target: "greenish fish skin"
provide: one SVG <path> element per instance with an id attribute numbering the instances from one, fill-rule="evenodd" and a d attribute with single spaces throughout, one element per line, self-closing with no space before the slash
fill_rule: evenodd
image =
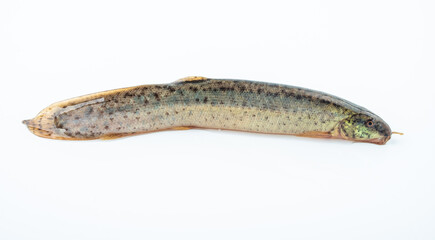
<path id="1" fill-rule="evenodd" d="M 33 119 L 23 121 L 34 134 L 44 138 L 70 140 L 108 139 L 142 133 L 173 129 L 206 128 L 232 130 L 273 134 L 285 134 L 309 137 L 336 138 L 360 142 L 367 142 L 384 145 L 390 138 L 392 133 L 390 127 L 378 116 L 364 108 L 343 99 L 322 92 L 286 85 L 242 80 L 212 79 L 201 77 L 189 77 L 169 84 L 145 85 L 102 92 L 62 101 L 51 105 L 43 110 Z"/>

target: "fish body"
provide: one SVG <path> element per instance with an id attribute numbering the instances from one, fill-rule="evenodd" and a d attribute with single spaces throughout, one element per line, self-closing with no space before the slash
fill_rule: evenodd
<path id="1" fill-rule="evenodd" d="M 343 99 L 322 92 L 286 85 L 242 80 L 212 79 L 201 77 L 190 77 L 168 84 L 144 85 L 92 94 L 55 103 L 44 109 L 34 119 L 23 121 L 33 133 L 41 137 L 56 139 L 74 140 L 107 139 L 142 133 L 173 129 L 203 128 L 232 130 L 273 134 L 284 134 L 311 137 L 335 138 L 380 144 L 385 144 L 390 138 L 392 133 L 388 125 L 381 118 L 364 108 Z"/>

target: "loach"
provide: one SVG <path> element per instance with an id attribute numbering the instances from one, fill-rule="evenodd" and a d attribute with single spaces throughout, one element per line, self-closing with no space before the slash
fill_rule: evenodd
<path id="1" fill-rule="evenodd" d="M 241 80 L 219 79 L 211 79 L 203 77 L 188 77 L 169 84 L 145 85 L 102 92 L 79 97 L 55 103 L 44 109 L 34 119 L 22 121 L 34 134 L 45 138 L 69 140 L 110 139 L 131 135 L 171 129 L 176 130 L 199 128 L 234 130 L 259 133 L 292 135 L 308 137 L 343 139 L 358 142 L 366 142 L 384 145 L 391 137 L 392 132 L 388 124 L 378 116 L 366 109 L 343 99 L 321 92 L 287 85 Z"/>

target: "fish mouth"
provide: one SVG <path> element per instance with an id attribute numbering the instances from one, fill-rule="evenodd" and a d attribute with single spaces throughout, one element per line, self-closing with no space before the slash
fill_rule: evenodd
<path id="1" fill-rule="evenodd" d="M 366 142 L 380 145 L 385 145 L 387 141 L 391 138 L 391 134 L 390 136 L 383 137 L 381 138 L 377 138 L 365 140 L 360 141 L 362 142 Z"/>

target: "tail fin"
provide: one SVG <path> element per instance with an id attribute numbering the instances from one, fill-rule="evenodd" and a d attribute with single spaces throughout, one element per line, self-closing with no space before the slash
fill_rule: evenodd
<path id="1" fill-rule="evenodd" d="M 52 136 L 56 127 L 55 125 L 54 118 L 52 117 L 47 117 L 43 114 L 39 114 L 39 115 L 32 119 L 22 121 L 28 128 L 31 132 L 40 137 L 49 138 L 55 138 Z"/>

